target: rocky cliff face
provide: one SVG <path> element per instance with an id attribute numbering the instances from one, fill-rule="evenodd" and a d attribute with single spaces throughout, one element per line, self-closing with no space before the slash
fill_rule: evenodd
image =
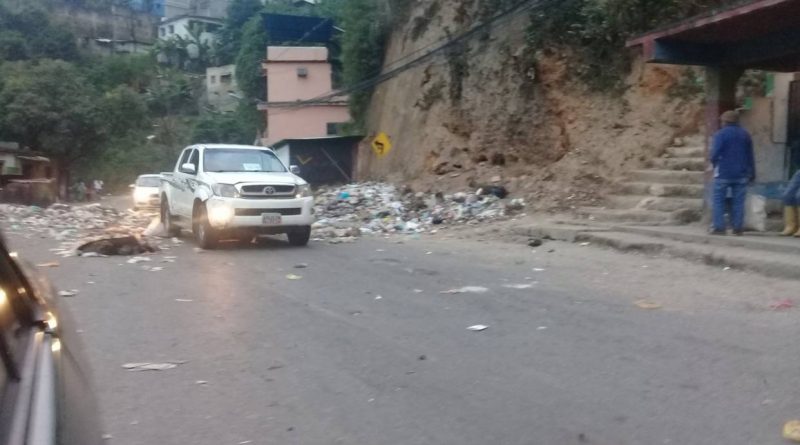
<path id="1" fill-rule="evenodd" d="M 386 132 L 391 138 L 395 149 L 382 159 L 375 156 L 365 144 L 359 156 L 360 178 L 405 182 L 422 191 L 448 191 L 500 180 L 515 195 L 528 198 L 535 207 L 551 209 L 596 202 L 602 196 L 608 183 L 623 172 L 661 153 L 675 137 L 697 132 L 701 117 L 699 100 L 675 98 L 670 92 L 681 80 L 685 69 L 665 66 L 646 66 L 635 62 L 623 92 L 591 92 L 575 75 L 575 59 L 565 50 L 530 48 L 525 40 L 530 19 L 525 13 L 515 14 L 462 44 L 376 87 L 368 118 L 369 133 Z M 385 59 L 387 63 L 420 54 L 451 34 L 456 36 L 477 22 L 483 1 L 435 0 L 415 3 L 408 21 L 391 32 Z"/>

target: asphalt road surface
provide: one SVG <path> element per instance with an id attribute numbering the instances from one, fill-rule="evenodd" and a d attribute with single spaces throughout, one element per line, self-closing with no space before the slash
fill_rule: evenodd
<path id="1" fill-rule="evenodd" d="M 60 288 L 81 290 L 68 301 L 87 348 L 110 442 L 122 445 L 147 444 L 393 444 L 513 445 L 628 444 L 780 444 L 782 423 L 800 416 L 800 373 L 798 309 L 774 310 L 769 306 L 785 298 L 798 298 L 799 282 L 774 280 L 735 271 L 674 260 L 620 254 L 588 246 L 551 242 L 534 250 L 523 245 L 405 238 L 365 239 L 344 246 L 313 243 L 307 248 L 291 248 L 283 241 L 197 253 L 190 239 L 152 257 L 151 263 L 128 264 L 125 257 L 61 259 L 61 267 L 42 269 Z M 52 261 L 53 241 L 10 235 L 11 243 L 34 261 Z M 125 363 L 186 361 L 171 370 L 134 372 L 121 368 Z M 465 286 L 486 287 L 484 293 L 441 293 Z M 633 304 L 642 299 L 662 307 L 648 310 Z M 477 323 L 490 326 L 480 333 L 467 330 Z"/>

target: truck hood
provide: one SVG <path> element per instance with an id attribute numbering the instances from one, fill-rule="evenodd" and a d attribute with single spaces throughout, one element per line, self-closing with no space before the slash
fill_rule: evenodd
<path id="1" fill-rule="evenodd" d="M 221 173 L 205 173 L 205 176 L 210 180 L 209 182 L 225 184 L 252 183 L 257 183 L 283 185 L 305 184 L 305 181 L 291 173 L 287 172 L 278 173 L 256 172 L 223 172 Z"/>

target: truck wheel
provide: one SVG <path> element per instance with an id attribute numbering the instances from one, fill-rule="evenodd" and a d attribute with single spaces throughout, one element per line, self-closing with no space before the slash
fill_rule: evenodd
<path id="1" fill-rule="evenodd" d="M 307 245 L 310 239 L 311 231 L 311 227 L 309 226 L 299 228 L 295 229 L 287 233 L 288 238 L 290 245 L 297 246 L 303 246 Z"/>
<path id="2" fill-rule="evenodd" d="M 180 227 L 176 226 L 174 223 L 173 217 L 170 212 L 168 203 L 166 199 L 162 199 L 160 217 L 165 230 L 167 236 L 172 237 L 177 237 L 180 233 Z"/>
<path id="3" fill-rule="evenodd" d="M 193 232 L 200 248 L 208 250 L 213 249 L 217 246 L 218 238 L 218 234 L 216 230 L 212 228 L 208 220 L 205 206 L 202 206 L 197 209 L 193 223 Z"/>

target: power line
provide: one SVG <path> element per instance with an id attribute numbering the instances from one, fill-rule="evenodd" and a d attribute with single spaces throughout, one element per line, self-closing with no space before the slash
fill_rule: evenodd
<path id="1" fill-rule="evenodd" d="M 542 7 L 559 0 L 522 0 L 507 9 L 497 14 L 486 21 L 477 25 L 456 37 L 442 39 L 412 53 L 418 53 L 434 46 L 439 45 L 435 48 L 395 68 L 390 68 L 403 60 L 408 59 L 409 55 L 404 56 L 386 65 L 390 69 L 382 73 L 343 89 L 335 91 L 310 99 L 296 102 L 288 106 L 279 108 L 297 108 L 309 105 L 315 105 L 345 95 L 375 86 L 388 80 L 414 67 L 440 53 L 456 46 L 462 42 L 471 38 L 490 26 L 506 19 L 512 18 L 513 14 L 527 10 Z"/>

